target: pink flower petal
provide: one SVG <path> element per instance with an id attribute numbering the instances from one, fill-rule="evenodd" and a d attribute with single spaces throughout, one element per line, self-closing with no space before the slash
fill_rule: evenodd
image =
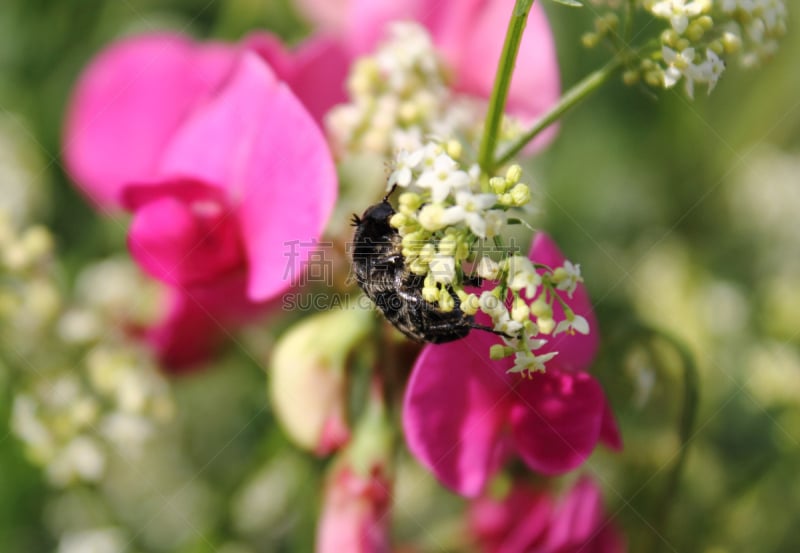
<path id="1" fill-rule="evenodd" d="M 309 252 L 291 259 L 289 255 L 291 242 L 307 244 L 319 238 L 336 200 L 337 181 L 333 162 L 321 131 L 299 101 L 285 85 L 279 82 L 264 61 L 251 52 L 245 52 L 231 78 L 217 96 L 182 126 L 165 155 L 161 170 L 167 174 L 187 176 L 225 188 L 231 202 L 239 205 L 241 231 L 249 265 L 248 295 L 254 302 L 269 299 L 289 287 L 290 283 L 284 276 L 289 268 L 297 275 Z"/>
<path id="2" fill-rule="evenodd" d="M 557 551 L 571 544 L 585 544 L 590 542 L 595 536 L 602 525 L 605 517 L 601 492 L 598 486 L 588 478 L 584 477 L 579 480 L 562 501 L 553 517 L 553 522 L 550 527 L 546 542 L 546 550 Z"/>
<path id="3" fill-rule="evenodd" d="M 524 483 L 517 483 L 506 497 L 501 500 L 486 497 L 482 497 L 473 502 L 469 510 L 469 528 L 476 536 L 485 553 L 519 553 L 525 551 L 532 551 L 534 546 L 544 540 L 554 507 L 550 496 L 544 492 Z"/>
<path id="4" fill-rule="evenodd" d="M 601 386 L 586 373 L 573 375 L 549 369 L 546 373 L 535 374 L 532 379 L 521 382 L 517 389 L 518 394 L 511 412 L 511 424 L 518 453 L 532 469 L 547 475 L 559 474 L 575 468 L 584 462 L 595 448 L 599 438 L 605 402 Z"/>
<path id="5" fill-rule="evenodd" d="M 241 273 L 228 275 L 210 284 L 176 288 L 171 288 L 169 308 L 163 320 L 146 331 L 146 337 L 156 350 L 165 369 L 173 373 L 189 373 L 200 363 L 210 358 L 220 347 L 240 323 L 264 313 L 270 305 L 251 303 L 245 295 L 245 275 Z"/>
<path id="6" fill-rule="evenodd" d="M 344 36 L 350 47 L 353 55 L 364 55 L 372 52 L 381 41 L 387 38 L 388 24 L 394 21 L 407 21 L 411 20 L 421 22 L 424 17 L 438 11 L 438 7 L 432 8 L 423 0 L 408 0 L 400 2 L 393 0 L 351 0 Z"/>
<path id="7" fill-rule="evenodd" d="M 234 58 L 234 48 L 214 43 L 198 45 L 178 34 L 162 33 L 134 37 L 120 41 L 101 53 L 80 76 L 69 107 L 64 140 L 65 159 L 68 170 L 83 192 L 96 204 L 103 207 L 117 207 L 121 187 L 128 182 L 149 179 L 155 175 L 157 161 L 169 138 L 183 119 L 217 87 L 229 71 Z"/>
<path id="8" fill-rule="evenodd" d="M 249 36 L 245 41 L 245 45 L 253 50 L 266 60 L 281 80 L 285 81 L 322 128 L 325 114 L 335 105 L 346 101 L 345 81 L 350 67 L 350 58 L 341 41 L 332 37 L 315 36 L 304 42 L 293 52 L 287 51 L 279 39 L 266 33 L 259 33 Z"/>
<path id="9" fill-rule="evenodd" d="M 182 181 L 166 183 L 162 186 L 143 186 L 127 188 L 123 194 L 128 205 L 135 208 L 135 213 L 128 237 L 130 251 L 139 264 L 152 276 L 168 284 L 177 285 L 188 285 L 216 280 L 224 274 L 244 269 L 244 259 L 237 228 L 235 215 L 231 207 L 217 199 L 215 191 L 199 183 Z"/>
<path id="10" fill-rule="evenodd" d="M 482 491 L 487 480 L 497 468 L 500 460 L 496 450 L 501 444 L 500 433 L 508 415 L 510 393 L 505 382 L 497 378 L 486 356 L 488 344 L 471 336 L 465 340 L 439 345 L 427 345 L 417 360 L 406 390 L 403 413 L 403 425 L 409 449 L 421 463 L 431 470 L 444 485 L 465 496 L 475 496 Z"/>
<path id="11" fill-rule="evenodd" d="M 586 287 L 581 282 L 570 299 L 565 292 L 558 291 L 560 295 L 576 314 L 585 317 L 590 326 L 590 332 L 587 336 L 577 333 L 571 335 L 565 332 L 558 335 L 548 337 L 548 343 L 539 350 L 537 354 L 553 351 L 559 351 L 558 355 L 549 362 L 548 366 L 571 372 L 575 372 L 588 369 L 593 360 L 599 345 L 598 325 Z M 553 240 L 546 233 L 538 232 L 533 241 L 529 254 L 530 260 L 555 268 L 563 265 L 565 258 Z M 554 317 L 557 322 L 565 319 L 563 311 L 559 304 L 555 302 L 553 308 Z"/>

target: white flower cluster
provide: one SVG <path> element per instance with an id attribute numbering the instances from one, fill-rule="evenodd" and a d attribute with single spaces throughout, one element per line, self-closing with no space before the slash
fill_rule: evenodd
<path id="1" fill-rule="evenodd" d="M 17 230 L 9 217 L 0 214 L 0 276 L 4 284 L 0 291 L 0 324 L 4 329 L 2 347 L 10 349 L 8 358 L 20 374 L 12 409 L 12 430 L 25 444 L 29 457 L 44 468 L 51 483 L 60 487 L 79 481 L 95 482 L 104 476 L 109 448 L 127 456 L 135 454 L 160 424 L 170 418 L 173 411 L 171 393 L 149 355 L 133 346 L 125 335 L 125 324 L 145 322 L 154 312 L 146 300 L 148 287 L 138 285 L 139 277 L 131 264 L 110 260 L 91 266 L 78 275 L 75 298 L 66 297 L 59 285 L 58 270 L 53 258 L 52 237 L 47 229 L 36 225 Z M 130 289 L 142 289 L 142 295 L 131 296 Z M 81 364 L 73 368 L 76 359 L 82 359 Z"/>
<path id="2" fill-rule="evenodd" d="M 777 48 L 779 38 L 785 34 L 788 15 L 785 0 L 635 0 L 632 5 L 641 8 L 657 19 L 669 24 L 661 33 L 658 47 L 648 45 L 641 49 L 629 48 L 637 53 L 638 63 L 629 66 L 623 77 L 627 85 L 642 81 L 655 88 L 672 88 L 682 81 L 687 95 L 693 97 L 696 83 L 705 85 L 708 93 L 713 90 L 725 69 L 725 60 L 736 55 L 744 66 L 751 66 L 771 56 Z M 621 54 L 619 16 L 613 12 L 600 15 L 595 21 L 595 30 L 582 36 L 584 45 L 591 48 L 605 40 Z"/>
<path id="3" fill-rule="evenodd" d="M 752 66 L 758 64 L 760 60 L 771 57 L 778 48 L 778 39 L 785 35 L 786 31 L 788 16 L 785 0 L 719 0 L 721 12 L 731 20 L 730 40 L 739 43 L 744 42 L 744 46 L 741 56 L 742 63 L 746 66 Z"/>
<path id="4" fill-rule="evenodd" d="M 389 156 L 400 150 L 412 151 L 420 148 L 430 135 L 446 139 L 466 137 L 470 140 L 478 136 L 485 107 L 484 103 L 454 93 L 448 82 L 448 71 L 436 50 L 427 31 L 419 25 L 411 22 L 399 22 L 391 25 L 388 40 L 380 46 L 374 55 L 360 58 L 354 65 L 347 83 L 350 102 L 333 108 L 326 119 L 326 127 L 335 151 L 339 155 L 366 152 Z M 505 117 L 500 139 L 510 140 L 521 133 L 522 127 L 515 119 Z"/>
<path id="5" fill-rule="evenodd" d="M 98 482 L 104 475 L 109 453 L 114 452 L 125 458 L 138 455 L 159 424 L 171 419 L 174 408 L 167 384 L 143 352 L 98 347 L 90 352 L 86 361 L 86 379 L 82 378 L 79 370 L 57 370 L 43 371 L 32 379 L 25 388 L 17 393 L 13 401 L 11 426 L 13 431 L 25 445 L 28 456 L 35 463 L 44 467 L 48 479 L 53 486 L 62 487 L 79 482 Z"/>
<path id="6" fill-rule="evenodd" d="M 539 355 L 533 353 L 547 341 L 536 336 L 564 332 L 589 333 L 589 326 L 585 318 L 572 312 L 555 290 L 563 290 L 570 298 L 581 279 L 579 266 L 567 262 L 559 268 L 536 266 L 527 258 L 502 249 L 499 261 L 481 252 L 480 247 L 486 239 L 500 239 L 500 233 L 508 223 L 508 209 L 525 207 L 531 199 L 529 186 L 520 182 L 522 171 L 518 165 L 511 166 L 504 175 L 483 180 L 476 164 L 465 169 L 458 161 L 463 148 L 453 140 L 446 144 L 431 141 L 415 151 L 403 151 L 398 154 L 394 171 L 390 174 L 389 185 L 406 189 L 399 195 L 397 211 L 390 222 L 401 236 L 402 254 L 410 271 L 424 278 L 422 290 L 423 298 L 445 312 L 458 308 L 468 316 L 482 311 L 491 318 L 493 330 L 502 335 L 505 345 L 495 346 L 490 353 L 492 358 L 499 359 L 513 355 L 516 361 L 510 372 L 527 375 L 544 369 L 544 364 L 557 353 L 550 352 Z M 498 282 L 495 289 L 478 294 L 465 291 L 465 286 L 475 281 L 466 275 L 474 274 L 481 279 Z M 556 300 L 560 302 L 566 315 L 565 320 L 556 323 L 553 319 L 553 304 Z"/>
<path id="7" fill-rule="evenodd" d="M 697 57 L 694 48 L 688 47 L 678 52 L 667 46 L 662 46 L 662 58 L 666 66 L 663 75 L 663 84 L 665 88 L 672 88 L 683 78 L 687 96 L 694 98 L 694 86 L 697 82 L 706 84 L 708 93 L 713 90 L 725 68 L 725 64 L 717 54 L 709 48 L 705 52 L 705 58 L 698 63 L 694 63 Z"/>
<path id="8" fill-rule="evenodd" d="M 671 88 L 683 79 L 687 96 L 693 97 L 695 83 L 705 84 L 709 93 L 713 90 L 725 68 L 723 57 L 737 54 L 745 65 L 753 65 L 774 52 L 777 47 L 777 39 L 785 33 L 787 13 L 784 0 L 645 0 L 644 6 L 653 16 L 669 21 L 670 27 L 661 34 L 660 64 L 647 59 L 642 68 L 647 84 Z"/>

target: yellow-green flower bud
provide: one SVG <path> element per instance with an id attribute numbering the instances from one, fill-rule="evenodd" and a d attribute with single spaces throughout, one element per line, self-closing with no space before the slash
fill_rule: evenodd
<path id="1" fill-rule="evenodd" d="M 705 28 L 697 22 L 694 22 L 687 27 L 685 34 L 691 41 L 695 42 L 699 42 L 702 38 L 705 32 Z"/>
<path id="2" fill-rule="evenodd" d="M 659 87 L 663 85 L 663 72 L 659 70 L 645 72 L 644 79 L 647 84 L 652 87 Z"/>
<path id="3" fill-rule="evenodd" d="M 452 159 L 456 160 L 460 159 L 463 152 L 463 147 L 461 143 L 456 140 L 448 140 L 445 146 L 445 151 Z"/>
<path id="4" fill-rule="evenodd" d="M 422 295 L 424 300 L 430 303 L 434 303 L 438 301 L 439 295 L 439 288 L 435 285 L 425 285 L 422 290 Z"/>
<path id="5" fill-rule="evenodd" d="M 492 177 L 489 181 L 489 185 L 491 190 L 497 194 L 501 194 L 507 191 L 509 184 L 507 180 L 501 177 Z"/>
<path id="6" fill-rule="evenodd" d="M 444 287 L 439 290 L 439 299 L 438 297 L 439 308 L 444 312 L 448 312 L 452 311 L 455 307 L 455 301 L 447 289 Z"/>
<path id="7" fill-rule="evenodd" d="M 422 199 L 419 194 L 411 192 L 404 192 L 399 196 L 398 201 L 400 206 L 407 209 L 411 211 L 416 211 L 420 207 L 422 203 Z"/>
<path id="8" fill-rule="evenodd" d="M 454 256 L 458 260 L 464 260 L 468 258 L 470 254 L 470 249 L 469 245 L 467 241 L 462 239 L 457 239 L 456 246 L 456 250 Z"/>
<path id="9" fill-rule="evenodd" d="M 410 271 L 417 275 L 424 275 L 428 273 L 428 263 L 424 262 L 420 258 L 416 258 L 410 262 L 408 266 Z"/>
<path id="10" fill-rule="evenodd" d="M 467 294 L 466 298 L 462 299 L 461 306 L 461 310 L 467 315 L 474 315 L 479 309 L 480 305 L 478 296 L 474 294 Z"/>
<path id="11" fill-rule="evenodd" d="M 707 15 L 703 15 L 695 21 L 704 28 L 703 29 L 707 31 L 712 29 L 714 25 L 714 21 L 711 17 Z"/>
<path id="12" fill-rule="evenodd" d="M 719 55 L 723 54 L 725 50 L 723 43 L 719 40 L 715 40 L 710 43 L 709 42 L 708 48 L 714 52 Z"/>
<path id="13" fill-rule="evenodd" d="M 551 281 L 557 284 L 565 280 L 569 275 L 564 267 L 557 267 L 552 273 L 551 277 Z"/>
<path id="14" fill-rule="evenodd" d="M 499 360 L 508 357 L 514 353 L 514 349 L 510 347 L 499 344 L 495 344 L 490 347 L 490 359 L 495 360 Z"/>
<path id="15" fill-rule="evenodd" d="M 582 45 L 587 48 L 593 48 L 597 46 L 599 42 L 601 37 L 599 34 L 592 32 L 587 32 L 582 35 L 581 40 Z"/>
<path id="16" fill-rule="evenodd" d="M 409 220 L 409 217 L 403 213 L 396 213 L 392 215 L 389 222 L 391 226 L 397 229 L 407 225 Z"/>
<path id="17" fill-rule="evenodd" d="M 531 313 L 533 313 L 537 318 L 541 319 L 545 319 L 552 318 L 552 308 L 549 302 L 545 301 L 544 294 L 541 294 L 535 301 L 530 304 L 529 308 Z"/>
<path id="18" fill-rule="evenodd" d="M 530 190 L 527 185 L 522 183 L 518 183 L 511 189 L 510 193 L 512 200 L 512 205 L 518 207 L 526 205 L 530 200 Z"/>
<path id="19" fill-rule="evenodd" d="M 662 44 L 673 48 L 680 38 L 680 36 L 674 29 L 670 28 L 663 31 L 661 35 L 661 40 Z"/>
<path id="20" fill-rule="evenodd" d="M 555 321 L 551 318 L 540 318 L 537 320 L 537 324 L 539 331 L 543 334 L 548 335 L 552 333 L 556 325 Z"/>
<path id="21" fill-rule="evenodd" d="M 511 313 L 511 318 L 516 321 L 522 323 L 526 320 L 528 320 L 530 315 L 530 310 L 526 302 L 522 298 L 518 297 L 514 301 Z"/>
<path id="22" fill-rule="evenodd" d="M 436 253 L 435 247 L 432 243 L 428 242 L 422 248 L 419 253 L 419 257 L 421 262 L 428 264 L 432 260 Z"/>
<path id="23" fill-rule="evenodd" d="M 623 73 L 623 81 L 626 85 L 630 86 L 634 85 L 638 83 L 641 77 L 640 71 L 634 70 L 628 70 Z"/>
<path id="24" fill-rule="evenodd" d="M 608 12 L 604 17 L 604 24 L 606 28 L 612 30 L 617 28 L 619 23 L 619 18 L 614 12 Z"/>
<path id="25" fill-rule="evenodd" d="M 506 172 L 505 179 L 508 184 L 511 185 L 517 184 L 521 178 L 523 173 L 521 166 L 517 164 L 512 164 Z"/>
<path id="26" fill-rule="evenodd" d="M 675 46 L 676 50 L 682 51 L 690 47 L 691 46 L 691 42 L 687 38 L 683 37 L 676 41 Z"/>
<path id="27" fill-rule="evenodd" d="M 419 253 L 427 242 L 431 235 L 423 230 L 419 231 L 410 233 L 402 238 L 402 247 L 414 252 Z"/>
<path id="28" fill-rule="evenodd" d="M 450 234 L 451 235 L 446 235 L 439 241 L 438 246 L 438 250 L 440 254 L 450 256 L 454 256 L 456 252 L 457 246 L 457 240 L 454 235 Z"/>

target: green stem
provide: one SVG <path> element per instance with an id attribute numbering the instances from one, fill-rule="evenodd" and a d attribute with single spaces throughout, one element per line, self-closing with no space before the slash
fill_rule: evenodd
<path id="1" fill-rule="evenodd" d="M 625 64 L 625 57 L 618 54 L 606 65 L 590 74 L 581 81 L 568 90 L 552 108 L 535 122 L 531 129 L 526 132 L 520 139 L 499 156 L 491 165 L 495 167 L 500 166 L 508 162 L 542 131 L 602 86 Z M 481 161 L 481 168 L 485 167 Z"/>
<path id="2" fill-rule="evenodd" d="M 680 446 L 678 455 L 667 476 L 663 493 L 656 509 L 654 521 L 655 527 L 661 531 L 662 535 L 666 532 L 670 511 L 679 486 L 681 476 L 688 457 L 689 445 L 694 431 L 699 400 L 699 372 L 692 356 L 685 345 L 670 335 L 659 333 L 679 354 L 683 368 L 683 399 L 678 427 Z M 665 545 L 664 541 L 659 539 L 651 550 L 656 552 L 661 550 Z"/>
<path id="3" fill-rule="evenodd" d="M 513 12 L 507 30 L 504 44 L 495 78 L 483 134 L 479 150 L 478 162 L 485 175 L 491 175 L 494 168 L 494 158 L 497 141 L 513 72 L 527 18 L 534 0 L 516 0 Z"/>
<path id="4" fill-rule="evenodd" d="M 669 334 L 640 322 L 635 322 L 636 331 L 664 340 L 678 353 L 682 367 L 683 397 L 680 418 L 678 422 L 679 448 L 676 458 L 667 474 L 662 492 L 656 503 L 652 528 L 657 531 L 647 531 L 644 541 L 648 542 L 642 550 L 657 553 L 662 550 L 666 543 L 663 538 L 667 533 L 670 512 L 676 495 L 679 489 L 680 479 L 688 457 L 690 441 L 694 432 L 699 401 L 699 373 L 692 355 L 683 343 Z"/>

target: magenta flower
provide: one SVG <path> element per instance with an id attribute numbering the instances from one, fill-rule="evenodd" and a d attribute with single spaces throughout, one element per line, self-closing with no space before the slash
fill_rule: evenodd
<path id="1" fill-rule="evenodd" d="M 104 208 L 116 208 L 122 203 L 121 189 L 131 182 L 146 181 L 159 176 L 161 156 L 172 136 L 197 108 L 209 101 L 229 77 L 245 49 L 252 50 L 267 61 L 277 78 L 287 84 L 318 122 L 327 109 L 345 98 L 341 83 L 346 75 L 347 62 L 340 46 L 331 39 L 323 37 L 311 39 L 293 52 L 286 50 L 276 38 L 266 33 L 254 33 L 238 45 L 217 42 L 197 43 L 178 33 L 162 32 L 131 37 L 113 44 L 96 57 L 84 71 L 76 86 L 68 111 L 64 140 L 64 152 L 67 169 L 81 189 L 93 203 Z"/>
<path id="2" fill-rule="evenodd" d="M 484 497 L 475 500 L 470 507 L 469 515 L 470 526 L 483 553 L 624 553 L 626 549 L 624 540 L 618 529 L 604 512 L 600 490 L 591 479 L 584 477 L 577 482 L 558 503 L 546 492 L 524 483 L 517 483 L 509 494 L 501 500 Z"/>
<path id="3" fill-rule="evenodd" d="M 437 2 L 381 0 L 298 0 L 299 5 L 307 15 L 325 31 L 339 35 L 353 56 L 373 52 L 379 41 L 385 38 L 387 25 L 392 21 L 409 20 L 420 22 L 429 30 L 437 47 L 452 71 L 456 90 L 464 94 L 489 99 L 507 25 L 514 6 L 514 0 L 442 0 Z M 560 79 L 553 37 L 543 9 L 537 1 L 533 6 L 523 38 L 508 98 L 507 111 L 527 121 L 536 118 L 557 101 L 560 94 Z M 552 137 L 553 131 L 537 141 L 542 144 Z"/>
<path id="4" fill-rule="evenodd" d="M 585 371 L 593 359 L 598 343 L 597 325 L 586 290 L 581 283 L 571 299 L 563 296 L 576 314 L 586 318 L 591 328 L 590 335 L 561 333 L 536 351 L 537 355 L 558 350 L 558 355 L 548 362 L 546 373 L 535 373 L 531 380 L 507 372 L 514 362 L 510 357 L 496 362 L 488 358 L 489 347 L 500 339 L 487 332 L 472 331 L 466 339 L 445 344 L 426 346 L 417 360 L 406 390 L 403 417 L 404 430 L 410 450 L 444 485 L 465 496 L 477 496 L 510 453 L 516 453 L 531 469 L 547 475 L 559 474 L 576 468 L 588 457 L 600 440 L 616 450 L 622 445 L 614 419 L 599 383 Z M 540 232 L 534 240 L 529 256 L 533 261 L 555 267 L 563 265 L 564 257 L 549 237 Z M 557 321 L 564 318 L 563 311 L 555 303 L 553 316 Z"/>
<path id="5" fill-rule="evenodd" d="M 307 249 L 287 258 L 290 242 L 309 243 L 319 237 L 336 200 L 336 174 L 322 131 L 296 97 L 263 60 L 252 51 L 221 45 L 196 45 L 174 35 L 152 35 L 123 41 L 102 54 L 88 69 L 78 85 L 69 116 L 66 150 L 68 165 L 79 187 L 100 206 L 123 206 L 134 214 L 128 238 L 131 253 L 144 270 L 171 287 L 171 304 L 163 322 L 147 333 L 168 365 L 180 366 L 203 358 L 226 333 L 226 328 L 259 311 L 263 304 L 287 289 L 306 261 Z"/>

